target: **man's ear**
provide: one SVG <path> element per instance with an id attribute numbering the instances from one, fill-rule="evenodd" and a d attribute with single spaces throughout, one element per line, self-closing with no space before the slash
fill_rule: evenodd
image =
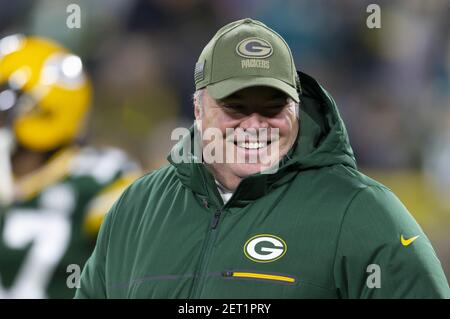
<path id="1" fill-rule="evenodd" d="M 201 94 L 202 96 L 202 92 L 197 92 L 194 96 L 193 102 L 194 104 L 194 115 L 196 120 L 198 120 L 202 119 L 204 110 L 203 108 L 204 106 L 201 100 L 202 99 Z"/>
<path id="2" fill-rule="evenodd" d="M 196 120 L 200 120 L 201 118 L 202 113 L 200 109 L 202 107 L 199 105 L 198 96 L 196 95 L 193 102 L 194 104 L 194 115 Z"/>

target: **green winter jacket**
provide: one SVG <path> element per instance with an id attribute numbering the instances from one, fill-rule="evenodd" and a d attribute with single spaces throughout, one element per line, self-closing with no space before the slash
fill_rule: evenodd
<path id="1" fill-rule="evenodd" d="M 103 223 L 94 253 L 84 267 L 75 298 L 441 298 L 450 297 L 449 287 L 439 261 L 427 237 L 405 207 L 389 189 L 357 171 L 355 160 L 344 125 L 332 98 L 314 79 L 303 73 L 299 73 L 303 91 L 301 98 L 300 133 L 294 146 L 281 162 L 279 170 L 274 174 L 257 174 L 244 178 L 229 201 L 224 205 L 211 174 L 203 164 L 187 163 L 170 165 L 144 176 L 127 189 L 111 210 Z M 181 151 L 186 139 L 175 145 L 174 151 Z"/>

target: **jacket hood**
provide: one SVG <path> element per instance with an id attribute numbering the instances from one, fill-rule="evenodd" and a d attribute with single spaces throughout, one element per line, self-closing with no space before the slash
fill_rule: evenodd
<path id="1" fill-rule="evenodd" d="M 299 134 L 294 145 L 285 157 L 281 160 L 278 170 L 272 174 L 254 174 L 243 179 L 233 197 L 240 197 L 241 201 L 253 200 L 263 195 L 272 189 L 292 179 L 301 171 L 320 168 L 328 166 L 342 164 L 356 169 L 356 161 L 351 147 L 346 129 L 333 98 L 329 94 L 315 79 L 302 72 L 298 72 L 302 89 L 300 99 Z M 194 126 L 192 126 L 189 134 L 179 141 L 173 148 L 168 157 L 169 162 L 173 165 L 180 180 L 185 186 L 200 194 L 209 196 L 211 191 L 217 192 L 213 176 L 202 163 L 196 163 L 194 154 L 201 154 L 198 149 L 196 153 L 193 148 L 201 146 L 194 144 Z M 186 160 L 181 163 L 176 163 L 172 158 L 172 154 L 179 154 Z M 191 149 L 187 155 L 184 150 Z"/>
<path id="2" fill-rule="evenodd" d="M 286 164 L 290 163 L 299 169 L 315 168 L 340 164 L 356 168 L 356 162 L 353 151 L 350 144 L 348 134 L 335 102 L 331 96 L 315 79 L 304 73 L 298 72 L 302 87 L 299 122 L 300 126 L 299 136 L 295 145 L 292 151 L 292 159 Z"/>

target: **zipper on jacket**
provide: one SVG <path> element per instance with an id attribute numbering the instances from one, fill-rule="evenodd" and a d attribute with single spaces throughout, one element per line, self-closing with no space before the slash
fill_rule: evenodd
<path id="1" fill-rule="evenodd" d="M 289 276 L 270 274 L 266 273 L 261 273 L 242 271 L 226 271 L 222 273 L 222 277 L 237 278 L 256 279 L 260 279 L 272 281 L 284 282 L 291 283 L 295 283 L 296 281 L 297 280 L 293 277 Z"/>
<path id="2" fill-rule="evenodd" d="M 211 227 L 213 230 L 216 229 L 220 219 L 221 213 L 222 213 L 221 210 L 216 210 L 216 211 L 214 215 L 211 223 Z"/>
<path id="3" fill-rule="evenodd" d="M 222 212 L 222 209 L 217 209 L 211 221 L 206 240 L 204 246 L 202 250 L 200 264 L 199 269 L 196 273 L 194 280 L 192 291 L 189 298 L 199 298 L 205 279 L 205 269 L 208 263 L 212 248 L 214 244 L 216 236 L 217 231 L 216 230 L 219 223 Z"/>

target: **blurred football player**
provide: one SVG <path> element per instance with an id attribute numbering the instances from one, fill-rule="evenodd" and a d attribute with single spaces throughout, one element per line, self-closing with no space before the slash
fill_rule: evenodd
<path id="1" fill-rule="evenodd" d="M 68 270 L 78 265 L 82 267 L 94 246 L 97 231 L 104 215 L 123 189 L 140 174 L 137 164 L 129 160 L 125 153 L 115 148 L 97 148 L 82 146 L 78 141 L 86 120 L 91 100 L 91 84 L 84 71 L 81 59 L 53 41 L 43 38 L 14 35 L 0 39 L 0 298 L 65 298 L 74 296 L 74 285 L 68 285 Z"/>

